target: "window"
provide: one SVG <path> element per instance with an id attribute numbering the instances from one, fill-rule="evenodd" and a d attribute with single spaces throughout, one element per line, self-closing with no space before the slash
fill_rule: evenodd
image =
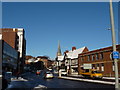
<path id="1" fill-rule="evenodd" d="M 92 64 L 92 69 L 95 69 L 95 64 Z"/>
<path id="2" fill-rule="evenodd" d="M 90 61 L 90 55 L 88 55 L 88 61 Z"/>
<path id="3" fill-rule="evenodd" d="M 97 64 L 97 70 L 99 70 L 99 64 Z"/>
<path id="4" fill-rule="evenodd" d="M 104 71 L 104 63 L 102 63 L 101 66 L 101 71 Z"/>
<path id="5" fill-rule="evenodd" d="M 84 57 L 82 55 L 81 60 L 82 61 L 84 61 Z"/>
<path id="6" fill-rule="evenodd" d="M 112 67 L 113 73 L 115 71 L 115 67 L 114 62 L 112 63 Z"/>
<path id="7" fill-rule="evenodd" d="M 94 61 L 95 60 L 95 56 L 93 54 L 92 56 L 92 61 Z"/>
<path id="8" fill-rule="evenodd" d="M 103 57 L 103 52 L 101 52 L 100 54 L 100 58 L 102 61 Z"/>
<path id="9" fill-rule="evenodd" d="M 76 64 L 78 64 L 78 60 L 76 58 L 75 63 Z"/>
<path id="10" fill-rule="evenodd" d="M 99 67 L 99 64 L 97 64 L 97 67 Z"/>
<path id="11" fill-rule="evenodd" d="M 81 62 L 82 61 L 82 57 L 80 57 Z"/>
<path id="12" fill-rule="evenodd" d="M 98 60 L 99 59 L 98 54 L 97 52 L 96 54 L 96 60 Z"/>

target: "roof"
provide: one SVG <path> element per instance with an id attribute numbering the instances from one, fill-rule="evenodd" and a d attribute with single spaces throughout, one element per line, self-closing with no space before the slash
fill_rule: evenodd
<path id="1" fill-rule="evenodd" d="M 106 51 L 111 51 L 112 52 L 113 51 L 113 47 L 111 46 L 107 47 L 105 47 L 93 50 L 81 53 L 79 54 L 82 55 L 86 55 L 98 53 Z M 120 50 L 120 44 L 116 45 L 117 52 L 118 51 Z"/>
<path id="2" fill-rule="evenodd" d="M 78 58 L 78 54 L 82 53 L 85 48 L 86 47 L 82 47 L 82 48 L 77 49 L 73 51 L 72 50 L 67 53 L 66 52 L 67 58 L 73 59 Z"/>

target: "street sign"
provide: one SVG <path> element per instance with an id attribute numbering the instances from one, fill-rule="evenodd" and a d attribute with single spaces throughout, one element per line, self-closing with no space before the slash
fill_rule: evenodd
<path id="1" fill-rule="evenodd" d="M 83 69 L 92 69 L 92 64 L 83 64 Z"/>
<path id="2" fill-rule="evenodd" d="M 119 57 L 119 52 L 115 51 L 113 51 L 112 55 L 113 53 L 113 59 L 118 59 Z"/>

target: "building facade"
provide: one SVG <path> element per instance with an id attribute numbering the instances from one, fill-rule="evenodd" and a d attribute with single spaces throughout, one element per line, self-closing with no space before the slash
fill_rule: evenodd
<path id="1" fill-rule="evenodd" d="M 38 56 L 37 59 L 38 61 L 42 61 L 45 68 L 47 69 L 48 67 L 48 62 L 49 58 L 45 56 Z"/>
<path id="2" fill-rule="evenodd" d="M 17 72 L 17 68 L 18 62 L 19 52 L 12 47 L 3 40 L 0 40 L 0 47 L 1 47 L 0 51 L 2 54 L 1 55 L 2 59 L 1 57 L 2 63 L 2 70 L 6 71 L 10 71 L 14 73 L 13 74 Z"/>
<path id="3" fill-rule="evenodd" d="M 113 58 L 112 60 L 111 54 L 113 51 L 112 46 L 110 47 L 108 47 L 94 50 L 86 52 L 79 54 L 78 59 L 78 73 L 79 75 L 81 71 L 84 67 L 84 64 L 91 64 L 92 68 L 92 69 L 96 69 L 102 72 L 103 76 L 108 76 L 112 77 L 110 76 L 116 76 L 114 75 L 115 73 L 114 65 L 115 67 L 114 63 Z M 120 76 L 120 59 L 118 59 L 118 66 L 119 78 Z M 117 50 L 120 54 L 120 45 L 117 45 Z"/>
<path id="4" fill-rule="evenodd" d="M 75 48 L 77 47 L 72 47 L 72 50 L 70 51 L 66 50 L 64 53 L 65 57 L 65 61 L 63 62 L 65 62 L 65 66 L 67 70 L 67 72 L 70 71 L 70 74 L 78 74 L 78 54 L 85 52 L 89 51 L 88 50 L 88 48 L 87 47 L 83 47 L 78 49 Z"/>
<path id="5" fill-rule="evenodd" d="M 20 53 L 19 54 L 18 67 L 20 72 L 23 72 L 24 68 L 25 60 L 26 50 L 26 46 L 25 33 L 23 28 L 3 28 L 1 29 L 0 30 L 2 32 L 0 32 L 2 35 L 2 40 L 3 40 L 16 50 Z"/>
<path id="6" fill-rule="evenodd" d="M 3 40 L 7 43 L 12 47 L 16 49 L 17 51 L 18 49 L 19 40 L 18 42 L 19 38 L 16 31 L 10 28 L 9 29 L 7 28 L 2 28 L 4 29 L 0 29 L 1 32 L 2 30 L 1 34 L 2 32 L 2 40 Z"/>
<path id="7" fill-rule="evenodd" d="M 22 73 L 24 70 L 25 61 L 26 51 L 26 45 L 25 32 L 23 28 L 16 28 L 18 29 L 14 28 L 13 27 L 13 31 L 16 31 L 19 38 L 18 42 L 19 40 L 18 46 L 18 50 L 20 53 L 19 57 L 20 57 L 19 67 L 20 66 L 19 68 Z"/>

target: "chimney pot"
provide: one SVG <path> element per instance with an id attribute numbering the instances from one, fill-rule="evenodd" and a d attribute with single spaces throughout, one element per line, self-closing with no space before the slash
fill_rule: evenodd
<path id="1" fill-rule="evenodd" d="M 76 47 L 72 47 L 72 51 L 76 50 Z"/>

